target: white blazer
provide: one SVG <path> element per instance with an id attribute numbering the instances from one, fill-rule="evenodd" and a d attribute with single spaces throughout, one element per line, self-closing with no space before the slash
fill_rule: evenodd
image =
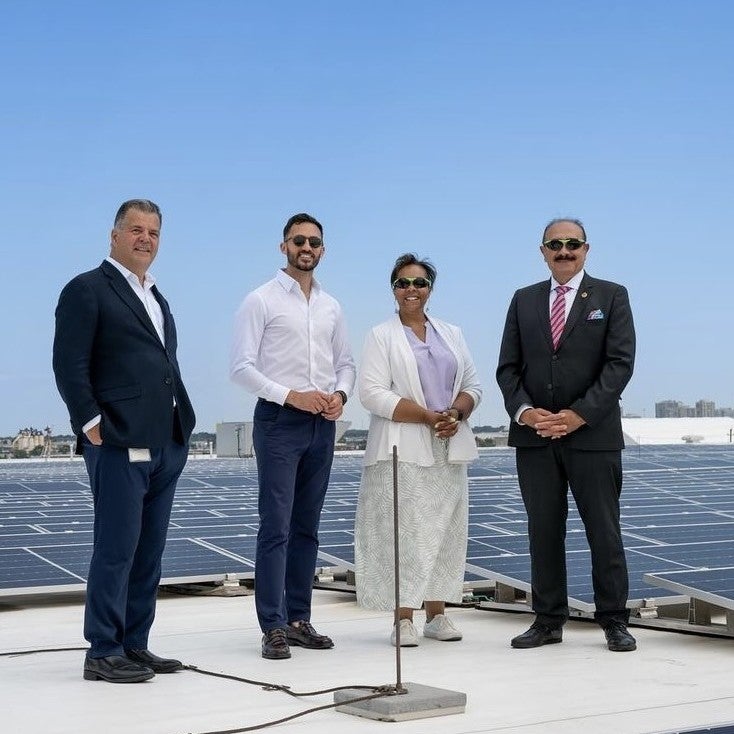
<path id="1" fill-rule="evenodd" d="M 374 327 L 367 336 L 362 355 L 362 361 L 358 374 L 358 389 L 360 402 L 371 414 L 368 439 L 364 457 L 364 466 L 391 459 L 393 445 L 397 446 L 399 460 L 425 466 L 433 465 L 432 429 L 423 424 L 396 422 L 391 419 L 399 400 L 405 397 L 427 408 L 421 384 L 416 360 L 398 315 Z M 452 400 L 462 391 L 473 397 L 475 407 L 480 403 L 482 391 L 471 356 L 461 331 L 458 327 L 431 317 L 431 323 L 457 359 L 457 370 L 452 393 Z M 450 438 L 448 461 L 454 463 L 469 462 L 478 456 L 474 435 L 466 421 L 462 421 L 455 436 Z"/>

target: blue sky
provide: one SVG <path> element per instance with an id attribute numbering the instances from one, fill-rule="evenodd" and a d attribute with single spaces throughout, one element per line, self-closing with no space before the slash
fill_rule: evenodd
<path id="1" fill-rule="evenodd" d="M 160 252 L 152 269 L 177 318 L 182 370 L 204 431 L 221 421 L 250 419 L 253 400 L 228 381 L 228 355 L 233 314 L 245 293 L 272 276 L 284 261 L 278 249 L 283 222 L 295 211 L 310 211 L 325 224 L 326 253 L 317 273 L 324 287 L 343 303 L 356 357 L 368 329 L 394 312 L 387 278 L 396 256 L 408 250 L 433 259 L 439 273 L 430 312 L 463 327 L 486 392 L 473 423 L 507 423 L 493 375 L 506 309 L 514 289 L 547 277 L 537 245 L 544 223 L 553 216 L 578 216 L 585 222 L 591 247 L 586 270 L 629 287 L 638 333 L 638 362 L 624 401 L 626 411 L 653 416 L 655 400 L 711 398 L 719 405 L 734 406 L 730 366 L 734 352 L 731 326 L 733 261 L 730 217 L 734 200 L 734 4 L 725 1 L 625 0 L 613 3 L 521 1 L 291 2 L 41 2 L 5 3 L 1 28 L 0 205 L 4 225 L 0 287 L 3 333 L 0 366 L 0 436 L 30 425 L 68 432 L 68 416 L 54 386 L 50 362 L 54 308 L 62 285 L 77 273 L 95 267 L 107 253 L 112 219 L 120 201 L 138 196 L 156 200 L 165 212 Z M 367 427 L 367 416 L 354 398 L 345 412 L 355 427 Z"/>

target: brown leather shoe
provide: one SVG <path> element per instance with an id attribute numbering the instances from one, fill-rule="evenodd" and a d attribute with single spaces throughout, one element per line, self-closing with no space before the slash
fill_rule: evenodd
<path id="1" fill-rule="evenodd" d="M 286 629 L 286 633 L 287 639 L 290 644 L 312 649 L 329 649 L 334 647 L 333 641 L 327 636 L 317 633 L 309 621 L 290 622 Z"/>
<path id="2" fill-rule="evenodd" d="M 262 657 L 268 659 L 289 659 L 291 655 L 285 630 L 281 628 L 274 628 L 264 632 L 262 640 Z"/>

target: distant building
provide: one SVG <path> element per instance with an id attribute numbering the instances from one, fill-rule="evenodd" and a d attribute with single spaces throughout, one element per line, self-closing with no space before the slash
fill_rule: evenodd
<path id="1" fill-rule="evenodd" d="M 684 406 L 679 401 L 669 400 L 666 400 L 655 403 L 655 418 L 675 418 L 680 417 L 680 409 Z"/>
<path id="2" fill-rule="evenodd" d="M 31 427 L 22 429 L 18 433 L 12 440 L 12 449 L 15 451 L 21 451 L 30 452 L 39 447 L 44 448 L 45 439 L 43 431 Z"/>
<path id="3" fill-rule="evenodd" d="M 702 399 L 696 402 L 695 407 L 686 405 L 679 401 L 669 400 L 660 401 L 655 403 L 655 418 L 677 418 L 731 416 L 734 412 L 725 413 L 716 410 L 714 401 Z"/>

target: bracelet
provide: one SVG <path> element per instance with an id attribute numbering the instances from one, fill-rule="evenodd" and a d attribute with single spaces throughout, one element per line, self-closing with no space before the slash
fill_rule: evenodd
<path id="1" fill-rule="evenodd" d="M 344 391 L 340 390 L 335 390 L 335 394 L 339 394 L 341 398 L 343 407 L 347 402 L 347 395 Z"/>
<path id="2" fill-rule="evenodd" d="M 452 406 L 449 410 L 455 410 L 457 413 L 457 420 L 459 421 L 463 421 L 464 419 L 464 412 L 457 408 Z"/>

